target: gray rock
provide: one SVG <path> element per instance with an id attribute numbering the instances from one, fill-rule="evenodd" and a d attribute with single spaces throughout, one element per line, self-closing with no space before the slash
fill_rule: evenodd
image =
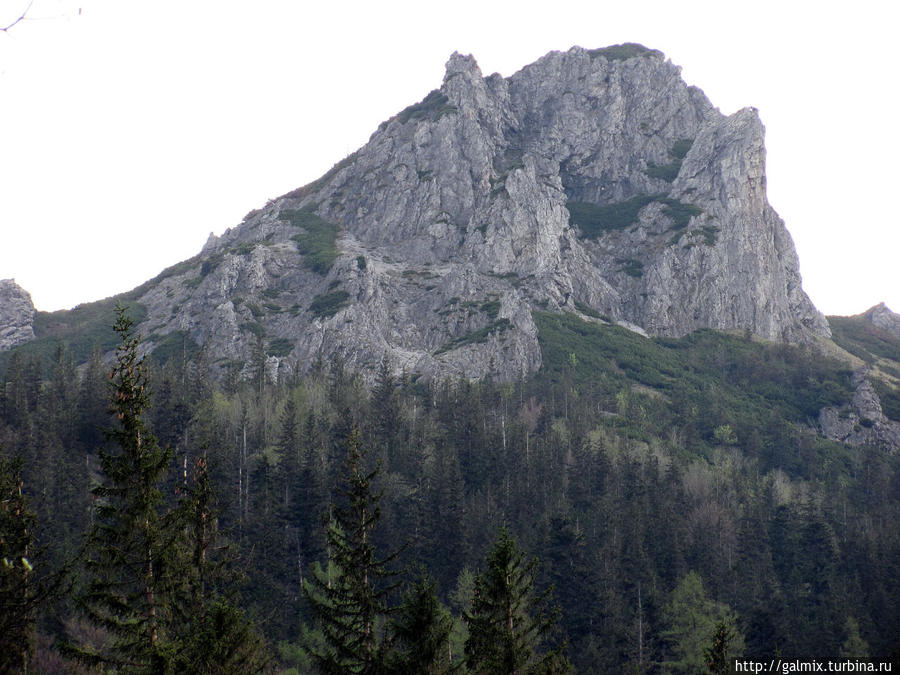
<path id="1" fill-rule="evenodd" d="M 819 415 L 819 429 L 825 437 L 857 447 L 865 445 L 893 452 L 900 448 L 900 424 L 889 419 L 883 413 L 880 400 L 870 380 L 868 369 L 862 369 L 854 373 L 853 383 L 856 388 L 849 405 L 841 407 L 830 406 L 822 409 Z"/>
<path id="2" fill-rule="evenodd" d="M 868 321 L 877 327 L 895 336 L 900 337 L 900 316 L 892 311 L 882 302 L 863 313 L 862 318 Z"/>
<path id="3" fill-rule="evenodd" d="M 19 286 L 13 279 L 0 280 L 0 351 L 5 351 L 34 338 L 33 325 L 35 310 L 30 294 Z"/>
<path id="4" fill-rule="evenodd" d="M 382 124 L 367 143 L 317 181 L 271 202 L 219 237 L 210 237 L 199 256 L 161 275 L 138 299 L 149 309 L 143 334 L 159 337 L 181 329 L 221 360 L 248 361 L 261 335 L 272 356 L 270 372 L 302 371 L 339 353 L 352 368 L 374 367 L 386 355 L 395 369 L 431 376 L 495 376 L 510 381 L 538 369 L 542 361 L 532 311 L 542 310 L 598 316 L 650 335 L 680 336 L 700 328 L 748 330 L 770 340 L 803 342 L 830 335 L 827 323 L 803 292 L 791 236 L 766 199 L 764 129 L 753 108 L 725 117 L 658 52 L 632 46 L 625 49 L 555 51 L 507 78 L 482 75 L 472 56 L 451 55 L 441 88 Z M 336 232 L 336 259 L 326 256 L 329 227 Z"/>

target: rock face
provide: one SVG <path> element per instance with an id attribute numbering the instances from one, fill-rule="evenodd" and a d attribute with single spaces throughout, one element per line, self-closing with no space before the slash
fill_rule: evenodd
<path id="1" fill-rule="evenodd" d="M 900 316 L 889 309 L 883 302 L 862 313 L 861 317 L 881 329 L 897 337 L 900 337 Z"/>
<path id="2" fill-rule="evenodd" d="M 900 424 L 891 420 L 884 415 L 881 403 L 869 377 L 867 368 L 854 373 L 853 383 L 856 388 L 849 405 L 842 407 L 829 406 L 821 410 L 819 416 L 819 428 L 825 437 L 854 446 L 870 446 L 893 452 L 900 448 Z"/>
<path id="3" fill-rule="evenodd" d="M 301 368 L 340 353 L 351 368 L 373 366 L 386 356 L 395 368 L 428 375 L 496 376 L 510 381 L 535 370 L 542 364 L 533 311 L 574 312 L 586 319 L 620 323 L 653 335 L 680 336 L 702 327 L 747 330 L 771 340 L 800 342 L 830 335 L 827 323 L 802 290 L 792 238 L 766 199 L 764 128 L 753 108 L 725 117 L 659 53 L 634 44 L 589 51 L 581 48 L 551 53 L 508 78 L 482 75 L 472 56 L 451 55 L 441 87 L 379 126 L 369 142 L 315 182 L 275 200 L 207 244 L 196 258 L 171 268 L 141 289 L 139 301 L 149 309 L 143 333 L 156 343 L 174 331 L 183 331 L 217 357 L 244 362 L 262 342 L 275 369 Z"/>
<path id="4" fill-rule="evenodd" d="M 29 293 L 23 289 L 12 279 L 0 280 L 0 351 L 5 351 L 34 338 L 33 325 L 35 310 Z"/>

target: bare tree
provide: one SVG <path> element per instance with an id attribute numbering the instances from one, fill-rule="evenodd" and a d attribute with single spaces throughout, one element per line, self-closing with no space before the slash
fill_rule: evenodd
<path id="1" fill-rule="evenodd" d="M 33 0 L 31 0 L 20 16 L 13 21 L 9 24 L 4 27 L 0 28 L 0 32 L 7 32 L 16 25 L 23 20 L 24 20 L 33 3 Z"/>

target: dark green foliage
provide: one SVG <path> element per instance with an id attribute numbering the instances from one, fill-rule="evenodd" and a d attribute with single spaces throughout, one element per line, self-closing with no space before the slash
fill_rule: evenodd
<path id="1" fill-rule="evenodd" d="M 336 244 L 339 228 L 335 225 L 324 220 L 315 213 L 313 207 L 306 207 L 298 210 L 284 209 L 278 214 L 281 219 L 286 220 L 296 227 L 303 228 L 306 232 L 291 237 L 297 244 L 298 251 L 304 255 L 304 265 L 318 274 L 327 275 L 339 253 Z"/>
<path id="2" fill-rule="evenodd" d="M 677 176 L 680 170 L 683 160 L 691 148 L 693 143 L 693 139 L 682 139 L 674 143 L 668 154 L 672 161 L 664 165 L 658 166 L 651 162 L 648 162 L 648 166 L 645 172 L 649 177 L 661 179 L 671 183 Z"/>
<path id="3" fill-rule="evenodd" d="M 289 355 L 293 349 L 294 345 L 290 339 L 286 338 L 275 338 L 269 341 L 266 351 L 267 354 L 278 357 L 284 357 Z"/>
<path id="4" fill-rule="evenodd" d="M 327 318 L 333 316 L 340 310 L 348 305 L 350 297 L 349 293 L 343 290 L 335 291 L 319 295 L 314 298 L 309 307 L 309 311 L 315 316 L 321 318 Z"/>
<path id="5" fill-rule="evenodd" d="M 658 200 L 657 196 L 644 196 L 634 197 L 624 202 L 605 205 L 599 205 L 586 202 L 569 201 L 566 206 L 570 213 L 572 223 L 579 226 L 584 236 L 591 238 L 595 238 L 607 231 L 624 229 L 637 222 L 639 211 L 652 202 Z"/>
<path id="6" fill-rule="evenodd" d="M 498 300 L 493 300 L 481 304 L 479 308 L 482 312 L 486 313 L 491 320 L 495 320 L 498 316 L 501 305 L 501 302 Z"/>
<path id="7" fill-rule="evenodd" d="M 871 366 L 876 366 L 872 376 L 873 385 L 881 401 L 884 414 L 892 420 L 900 422 L 900 388 L 897 384 L 900 379 L 900 338 L 878 327 L 864 317 L 844 317 L 832 316 L 827 318 L 832 331 L 832 338 L 836 344 L 864 361 Z"/>
<path id="8" fill-rule="evenodd" d="M 832 331 L 832 338 L 839 346 L 870 364 L 874 363 L 878 357 L 890 359 L 896 362 L 900 362 L 900 339 L 862 317 L 847 317 L 831 316 L 827 318 Z"/>
<path id="9" fill-rule="evenodd" d="M 387 599 L 393 587 L 388 581 L 393 574 L 387 567 L 396 554 L 383 558 L 376 557 L 373 535 L 381 516 L 380 493 L 375 492 L 373 483 L 379 472 L 367 467 L 367 452 L 362 443 L 358 430 L 354 429 L 346 440 L 346 455 L 340 491 L 344 503 L 332 506 L 332 519 L 328 524 L 326 536 L 330 555 L 326 570 L 316 566 L 303 587 L 304 594 L 323 634 L 325 644 L 312 650 L 313 656 L 322 673 L 375 673 L 383 671 L 385 656 L 383 646 L 376 630 L 376 621 L 388 612 Z"/>
<path id="10" fill-rule="evenodd" d="M 446 114 L 456 112 L 456 107 L 449 104 L 449 100 L 446 95 L 438 90 L 433 90 L 419 103 L 409 106 L 397 114 L 397 119 L 401 124 L 405 124 L 410 121 L 428 120 L 433 122 L 438 120 Z"/>
<path id="11" fill-rule="evenodd" d="M 152 352 L 152 358 L 157 364 L 164 365 L 173 359 L 185 363 L 197 357 L 200 347 L 186 331 L 177 330 L 160 337 L 148 336 L 148 341 L 154 341 L 155 345 Z"/>
<path id="12" fill-rule="evenodd" d="M 618 326 L 604 326 L 585 322 L 570 314 L 535 313 L 546 375 L 558 381 L 564 380 L 570 361 L 570 354 L 574 354 L 580 367 L 572 374 L 578 382 L 587 377 L 603 379 L 617 389 L 634 382 L 666 392 L 679 405 L 699 405 L 715 411 L 718 418 L 703 416 L 703 428 L 711 440 L 716 426 L 726 423 L 739 427 L 737 435 L 742 436 L 741 427 L 753 428 L 762 434 L 774 432 L 768 421 L 773 413 L 782 421 L 805 422 L 825 406 L 843 404 L 851 398 L 850 373 L 841 365 L 795 347 L 757 343 L 711 331 L 698 331 L 680 340 L 649 340 Z"/>
<path id="13" fill-rule="evenodd" d="M 695 205 L 683 203 L 675 199 L 667 198 L 661 198 L 657 200 L 664 204 L 663 214 L 670 218 L 673 222 L 672 229 L 679 230 L 687 226 L 691 218 L 702 214 L 702 210 Z"/>
<path id="14" fill-rule="evenodd" d="M 639 278 L 643 276 L 643 263 L 639 260 L 630 258 L 619 262 L 620 262 L 622 271 L 629 276 Z"/>
<path id="15" fill-rule="evenodd" d="M 651 57 L 660 59 L 664 58 L 664 54 L 658 50 L 650 49 L 638 43 L 625 43 L 596 49 L 587 52 L 594 58 L 603 57 L 610 61 L 621 60 L 625 60 L 638 57 Z"/>
<path id="16" fill-rule="evenodd" d="M 434 352 L 435 356 L 457 349 L 470 344 L 477 344 L 487 342 L 488 338 L 493 334 L 499 334 L 511 326 L 509 320 L 504 318 L 496 320 L 484 327 L 475 331 L 471 332 L 444 345 Z"/>
<path id="17" fill-rule="evenodd" d="M 38 598 L 36 591 L 33 548 L 36 517 L 29 509 L 22 488 L 21 473 L 23 462 L 21 457 L 10 461 L 0 455 L 0 672 L 27 672 L 34 646 L 35 609 Z"/>
<path id="18" fill-rule="evenodd" d="M 357 265 L 359 270 L 365 270 L 367 267 L 367 262 L 365 256 L 361 255 L 356 257 Z"/>
<path id="19" fill-rule="evenodd" d="M 465 615 L 470 633 L 465 645 L 466 661 L 469 671 L 475 673 L 567 673 L 570 667 L 562 652 L 551 649 L 544 652 L 545 644 L 551 636 L 557 616 L 556 612 L 547 609 L 548 593 L 535 594 L 534 585 L 537 569 L 537 559 L 528 560 L 504 528 L 485 561 L 486 568 L 476 577 L 471 611 Z"/>
<path id="20" fill-rule="evenodd" d="M 645 171 L 646 175 L 652 178 L 656 178 L 661 179 L 667 182 L 672 182 L 677 176 L 680 170 L 682 161 L 676 160 L 663 165 L 657 165 L 653 162 L 649 162 Z"/>
<path id="21" fill-rule="evenodd" d="M 10 352 L 0 353 L 0 371 L 4 370 L 12 353 L 20 353 L 29 357 L 38 357 L 45 363 L 50 363 L 54 352 L 58 344 L 64 344 L 75 363 L 86 362 L 95 348 L 105 351 L 113 350 L 117 343 L 115 336 L 110 334 L 109 327 L 115 319 L 115 307 L 124 296 L 117 296 L 100 301 L 79 305 L 70 310 L 61 310 L 54 312 L 36 312 L 34 323 L 35 339 L 18 347 Z M 146 307 L 137 303 L 131 303 L 128 309 L 136 324 L 146 317 Z"/>
<path id="22" fill-rule="evenodd" d="M 704 240 L 704 244 L 708 246 L 712 246 L 716 243 L 719 231 L 719 228 L 715 226 L 702 226 L 700 231 Z"/>
<path id="23" fill-rule="evenodd" d="M 680 139 L 674 143 L 672 148 L 667 152 L 673 159 L 680 160 L 684 159 L 693 145 L 694 139 Z"/>
<path id="24" fill-rule="evenodd" d="M 576 300 L 574 303 L 576 309 L 580 312 L 588 316 L 599 319 L 604 319 L 597 311 L 585 304 L 581 302 Z"/>
<path id="25" fill-rule="evenodd" d="M 149 389 L 146 367 L 138 355 L 139 339 L 132 332 L 133 322 L 119 305 L 115 329 L 120 338 L 112 380 L 111 407 L 117 424 L 108 433 L 116 449 L 100 451 L 101 483 L 92 491 L 97 500 L 96 517 L 88 538 L 86 560 L 87 585 L 79 601 L 90 621 L 111 637 L 107 650 L 101 651 L 85 646 L 77 650 L 78 657 L 88 662 L 114 664 L 133 671 L 154 671 L 168 661 L 168 635 L 164 629 L 172 619 L 172 606 L 168 603 L 179 581 L 172 536 L 160 514 L 162 499 L 160 488 L 172 456 L 171 451 L 160 447 L 146 426 L 144 415 L 149 405 Z"/>
<path id="26" fill-rule="evenodd" d="M 425 675 L 435 675 L 453 672 L 448 651 L 453 621 L 446 609 L 442 607 L 437 597 L 435 581 L 426 578 L 416 583 L 404 596 L 402 604 L 390 622 L 389 631 L 392 651 L 388 670 L 397 674 L 418 673 Z"/>

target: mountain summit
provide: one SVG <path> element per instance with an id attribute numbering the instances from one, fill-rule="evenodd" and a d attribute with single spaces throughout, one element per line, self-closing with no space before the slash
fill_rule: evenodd
<path id="1" fill-rule="evenodd" d="M 272 201 L 220 237 L 212 237 L 199 255 L 166 271 L 131 294 L 148 311 L 142 329 L 151 347 L 177 335 L 188 336 L 217 357 L 246 362 L 264 344 L 272 370 L 299 368 L 340 353 L 348 366 L 366 369 L 386 357 L 394 368 L 429 375 L 495 376 L 513 380 L 540 368 L 541 354 L 533 311 L 572 312 L 587 320 L 617 323 L 648 335 L 680 336 L 700 328 L 745 330 L 774 341 L 803 342 L 830 335 L 828 324 L 802 290 L 796 253 L 788 231 L 766 199 L 764 128 L 752 107 L 724 117 L 661 53 L 632 43 L 599 49 L 553 52 L 509 77 L 483 76 L 473 56 L 451 55 L 441 87 L 380 125 L 367 143 L 315 182 Z"/>

